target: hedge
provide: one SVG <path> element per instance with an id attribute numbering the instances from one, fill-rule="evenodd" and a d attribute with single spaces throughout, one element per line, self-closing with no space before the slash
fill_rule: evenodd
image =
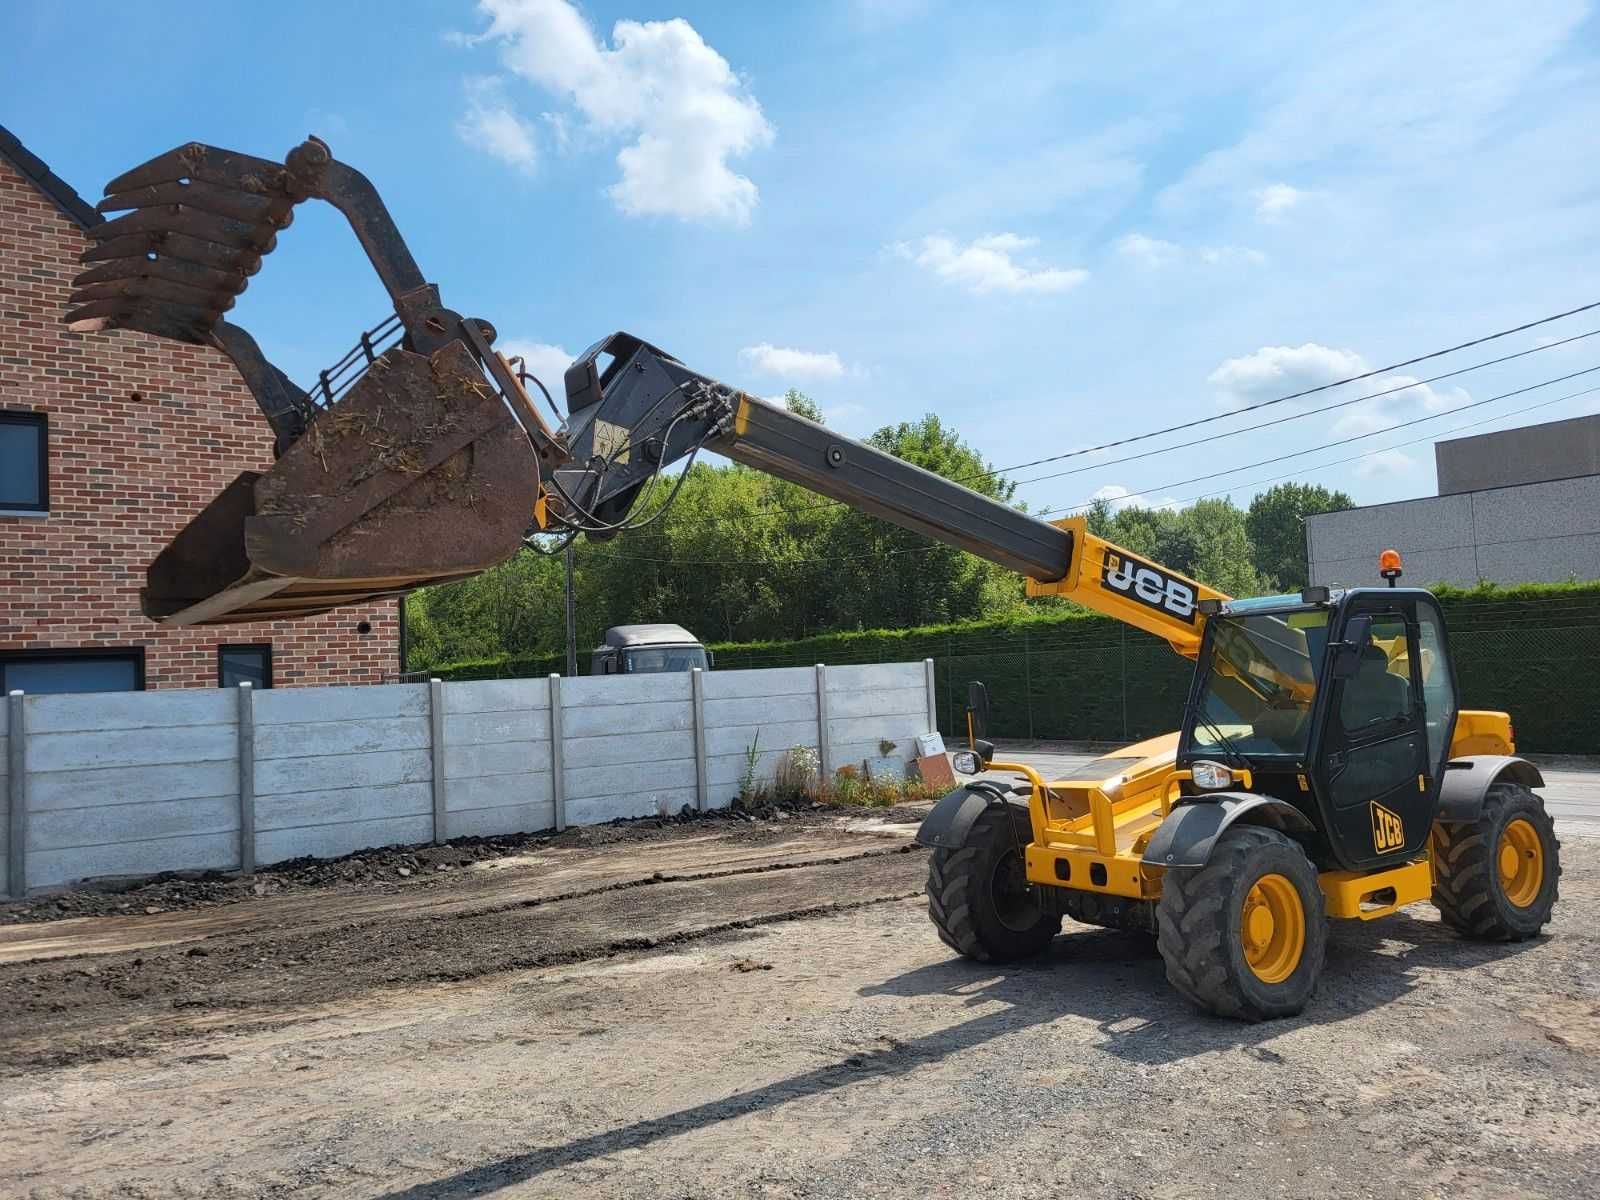
<path id="1" fill-rule="evenodd" d="M 1108 617 L 1075 608 L 965 624 L 827 634 L 795 641 L 713 645 L 717 669 L 935 659 L 940 727 L 949 734 L 961 719 L 967 681 L 981 679 L 989 686 L 992 732 L 999 737 L 1126 741 L 1177 727 L 1192 667 L 1159 640 Z M 1464 707 L 1511 712 L 1520 750 L 1548 753 L 1600 754 L 1600 674 L 1592 668 L 1600 658 L 1600 583 L 1435 589 L 1445 611 Z M 541 675 L 564 670 L 562 655 L 454 665 L 432 673 L 455 680 Z"/>

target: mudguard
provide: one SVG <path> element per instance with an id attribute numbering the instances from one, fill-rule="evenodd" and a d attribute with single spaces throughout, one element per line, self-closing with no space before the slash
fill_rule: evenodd
<path id="1" fill-rule="evenodd" d="M 1542 775 L 1535 765 L 1521 757 L 1500 755 L 1474 755 L 1450 760 L 1447 764 L 1441 781 L 1439 805 L 1435 820 L 1447 823 L 1471 823 L 1478 819 L 1489 789 L 1502 780 L 1518 783 L 1531 788 L 1544 786 Z"/>
<path id="2" fill-rule="evenodd" d="M 1010 808 L 1014 821 L 1019 816 L 1027 831 L 1024 835 L 1025 841 L 1032 841 L 1027 805 L 1012 798 L 1006 786 L 987 780 L 975 780 L 949 793 L 938 802 L 920 825 L 915 839 L 918 844 L 932 848 L 955 850 L 964 846 L 972 828 L 983 811 L 992 806 L 1004 804 Z"/>
<path id="3" fill-rule="evenodd" d="M 1191 798 L 1171 812 L 1152 837 L 1142 858 L 1144 864 L 1157 867 L 1197 867 L 1205 865 L 1217 841 L 1227 828 L 1237 822 L 1266 826 L 1289 834 L 1314 832 L 1313 823 L 1293 805 L 1273 797 L 1247 793 L 1218 792 Z"/>

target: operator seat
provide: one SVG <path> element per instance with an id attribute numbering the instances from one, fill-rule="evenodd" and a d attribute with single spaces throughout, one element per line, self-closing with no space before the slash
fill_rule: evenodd
<path id="1" fill-rule="evenodd" d="M 1346 730 L 1357 730 L 1374 723 L 1389 720 L 1409 714 L 1411 707 L 1410 685 L 1406 679 L 1390 671 L 1387 654 L 1379 647 L 1369 643 L 1363 651 L 1356 674 L 1346 681 L 1340 704 L 1341 719 Z"/>

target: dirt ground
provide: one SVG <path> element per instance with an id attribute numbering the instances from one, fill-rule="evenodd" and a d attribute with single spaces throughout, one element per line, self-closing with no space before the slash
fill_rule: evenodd
<path id="1" fill-rule="evenodd" d="M 1068 924 L 1045 960 L 1003 970 L 958 961 L 935 939 L 919 898 L 925 861 L 903 820 L 865 814 L 635 828 L 511 847 L 440 872 L 295 881 L 278 893 L 143 913 L 143 907 L 0 928 L 0 1195 L 55 1200 L 100 1197 L 371 1197 L 400 1200 L 476 1195 L 630 1197 L 1034 1196 L 1068 1190 L 1094 1197 L 1590 1197 L 1600 1191 L 1600 840 L 1567 834 L 1561 904 L 1550 937 L 1517 946 L 1467 944 L 1443 929 L 1425 904 L 1382 922 L 1336 924 L 1322 988 L 1303 1018 L 1253 1027 L 1201 1017 L 1169 991 L 1147 940 Z"/>

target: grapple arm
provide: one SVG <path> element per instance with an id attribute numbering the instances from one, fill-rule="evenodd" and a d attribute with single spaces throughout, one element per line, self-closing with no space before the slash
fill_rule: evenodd
<path id="1" fill-rule="evenodd" d="M 264 474 L 245 472 L 184 528 L 150 566 L 142 601 L 147 615 L 175 624 L 212 623 L 306 615 L 481 571 L 514 553 L 536 508 L 541 471 L 565 460 L 563 449 L 491 346 L 494 327 L 443 307 L 437 288 L 427 282 L 372 184 L 313 137 L 276 162 L 193 142 L 159 156 L 111 181 L 99 209 L 123 214 L 95 227 L 64 318 L 74 330 L 132 330 L 220 350 L 232 360 L 274 433 L 277 464 Z M 329 202 L 346 217 L 389 295 L 394 313 L 361 336 L 358 346 L 306 391 L 269 361 L 249 333 L 223 319 L 290 222 L 296 205 L 311 198 Z"/>
<path id="2" fill-rule="evenodd" d="M 75 279 L 66 321 L 75 330 L 126 328 L 222 350 L 234 361 L 274 431 L 279 454 L 301 436 L 316 411 L 317 404 L 267 361 L 247 333 L 223 320 L 292 219 L 294 206 L 310 198 L 326 200 L 345 216 L 390 296 L 405 347 L 427 355 L 459 336 L 460 316 L 442 307 L 437 289 L 426 281 L 375 188 L 363 174 L 334 159 L 325 143 L 313 137 L 291 151 L 283 164 L 194 142 L 162 154 L 111 181 L 98 210 L 123 213 L 89 232 L 96 244 L 82 256 L 89 268 Z"/>

